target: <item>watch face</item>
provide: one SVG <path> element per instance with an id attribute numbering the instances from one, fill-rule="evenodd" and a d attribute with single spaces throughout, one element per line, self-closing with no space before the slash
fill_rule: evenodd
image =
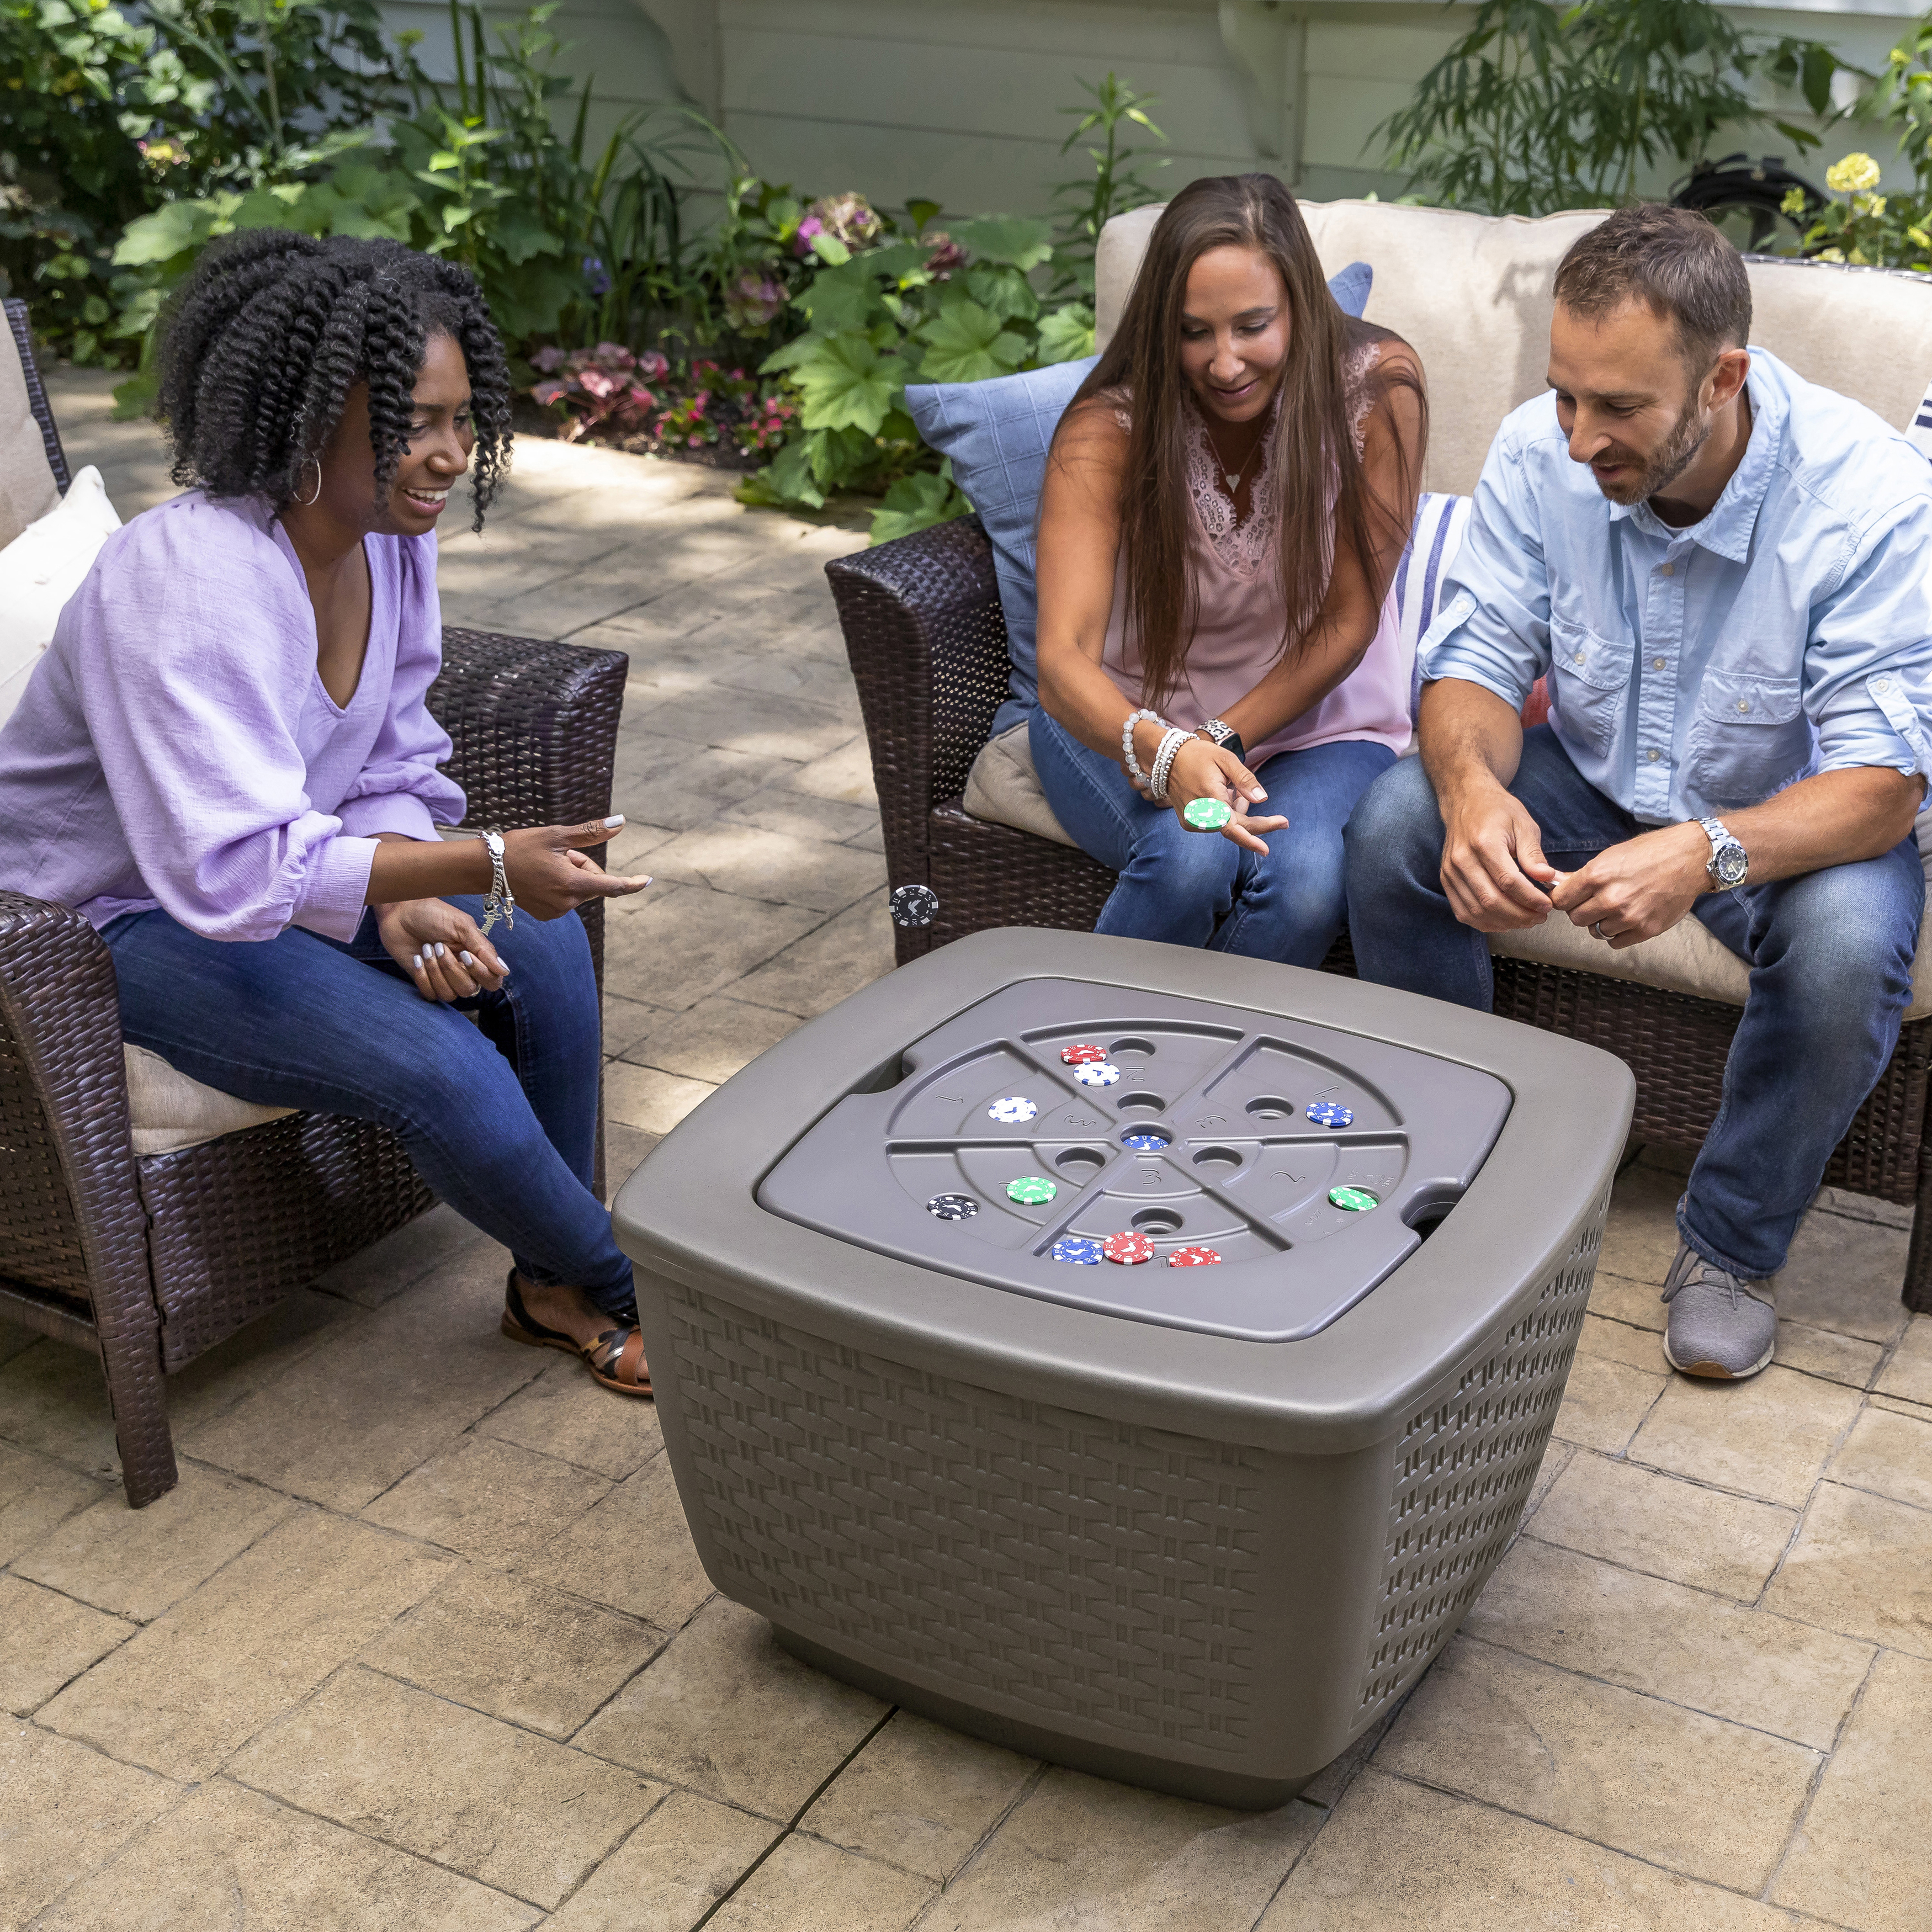
<path id="1" fill-rule="evenodd" d="M 1714 868 L 1720 880 L 1727 886 L 1733 886 L 1742 882 L 1746 875 L 1748 866 L 1748 856 L 1742 846 L 1734 842 L 1721 848 L 1714 858 Z"/>

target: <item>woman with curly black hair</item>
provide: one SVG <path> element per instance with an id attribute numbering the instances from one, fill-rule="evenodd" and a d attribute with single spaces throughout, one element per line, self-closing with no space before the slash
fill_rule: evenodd
<path id="1" fill-rule="evenodd" d="M 469 471 L 478 528 L 508 459 L 509 389 L 501 346 L 477 286 L 462 270 L 394 242 L 247 232 L 206 252 L 172 311 L 161 355 L 160 400 L 184 494 L 136 518 L 107 542 L 0 736 L 0 885 L 74 906 L 100 931 L 115 958 L 124 1035 L 198 1081 L 253 1102 L 378 1120 L 395 1130 L 434 1191 L 513 1253 L 502 1328 L 518 1340 L 574 1349 L 608 1387 L 649 1394 L 630 1274 L 592 1186 L 600 1048 L 596 986 L 578 905 L 643 890 L 648 879 L 608 876 L 584 855 L 622 821 L 510 830 L 499 840 L 440 841 L 435 828 L 464 818 L 464 794 L 437 769 L 452 746 L 424 702 L 440 662 L 434 530 L 452 489 Z"/>

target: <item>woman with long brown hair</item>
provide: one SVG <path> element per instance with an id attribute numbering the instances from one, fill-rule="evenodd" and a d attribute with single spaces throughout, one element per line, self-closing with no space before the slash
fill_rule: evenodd
<path id="1" fill-rule="evenodd" d="M 1157 222 L 1117 334 L 1061 418 L 1047 467 L 1038 539 L 1040 696 L 1029 737 L 1042 789 L 1064 826 L 1089 854 L 1120 874 L 1096 930 L 1317 965 L 1344 920 L 1342 830 L 1356 799 L 1408 742 L 1409 690 L 1389 587 L 1412 524 L 1426 431 L 1420 364 L 1406 343 L 1337 307 L 1292 196 L 1270 176 L 1197 180 L 1174 197 Z M 1198 800 L 1232 808 L 1218 833 L 1213 809 L 1184 814 Z"/>

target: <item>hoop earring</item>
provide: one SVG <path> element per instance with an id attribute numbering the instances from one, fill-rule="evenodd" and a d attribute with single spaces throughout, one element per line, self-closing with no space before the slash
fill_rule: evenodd
<path id="1" fill-rule="evenodd" d="M 316 472 L 316 483 L 314 490 L 307 499 L 298 497 L 294 500 L 300 507 L 311 507 L 319 499 L 322 478 L 322 469 L 319 458 L 312 455 L 305 459 L 304 466 L 310 463 L 314 464 Z"/>

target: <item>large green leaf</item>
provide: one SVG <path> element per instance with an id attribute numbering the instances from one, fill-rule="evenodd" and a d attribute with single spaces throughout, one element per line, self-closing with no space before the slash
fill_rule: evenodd
<path id="1" fill-rule="evenodd" d="M 794 304 L 808 317 L 815 333 L 823 335 L 860 332 L 866 328 L 880 304 L 877 280 L 863 258 L 839 267 L 821 270 L 794 299 Z"/>
<path id="2" fill-rule="evenodd" d="M 1006 216 L 992 216 L 950 224 L 948 231 L 953 238 L 982 262 L 1009 266 L 1026 272 L 1044 262 L 1052 254 L 1051 227 L 1046 221 Z"/>
<path id="3" fill-rule="evenodd" d="M 940 472 L 919 472 L 898 479 L 886 490 L 882 507 L 873 513 L 869 542 L 876 545 L 970 513 L 974 507 L 953 483 L 950 460 L 942 464 Z"/>
<path id="4" fill-rule="evenodd" d="M 241 196 L 225 194 L 203 200 L 172 202 L 128 224 L 111 258 L 116 266 L 128 267 L 167 262 L 188 249 L 196 249 L 217 233 L 223 232 L 230 218 L 241 205 Z"/>
<path id="5" fill-rule="evenodd" d="M 1037 351 L 1039 361 L 1044 365 L 1084 358 L 1096 352 L 1095 319 L 1092 309 L 1087 304 L 1076 302 L 1067 304 L 1042 318 L 1039 327 Z"/>
<path id="6" fill-rule="evenodd" d="M 973 298 L 1000 320 L 1032 321 L 1040 312 L 1040 302 L 1024 275 L 1015 268 L 997 266 L 974 266 L 967 274 L 967 286 Z"/>
<path id="7" fill-rule="evenodd" d="M 1027 358 L 1028 345 L 1021 336 L 1003 328 L 999 318 L 970 298 L 956 297 L 946 302 L 938 315 L 918 332 L 924 351 L 919 371 L 924 380 L 938 382 L 974 382 L 1012 372 Z"/>
<path id="8" fill-rule="evenodd" d="M 877 434 L 903 388 L 905 379 L 903 367 L 896 358 L 883 357 L 863 336 L 841 334 L 820 340 L 814 353 L 796 365 L 793 373 L 805 398 L 800 423 L 808 430 L 857 429 L 869 436 Z"/>

